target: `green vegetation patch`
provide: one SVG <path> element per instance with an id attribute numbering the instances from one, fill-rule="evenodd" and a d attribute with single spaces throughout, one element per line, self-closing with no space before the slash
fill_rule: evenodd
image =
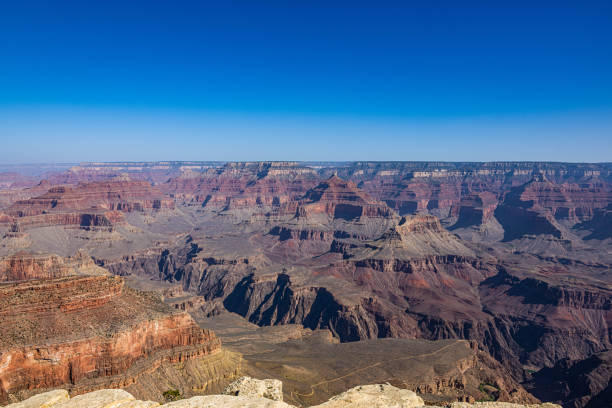
<path id="1" fill-rule="evenodd" d="M 167 402 L 168 401 L 176 401 L 182 399 L 182 398 L 181 394 L 179 390 L 170 389 L 170 390 L 165 391 L 164 390 L 163 395 Z"/>

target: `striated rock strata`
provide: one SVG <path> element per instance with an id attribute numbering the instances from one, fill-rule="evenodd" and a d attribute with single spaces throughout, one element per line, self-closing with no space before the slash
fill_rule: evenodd
<path id="1" fill-rule="evenodd" d="M 124 387 L 137 382 L 140 375 L 164 362 L 185 361 L 218 352 L 221 344 L 212 332 L 199 328 L 188 314 L 175 312 L 160 302 L 157 296 L 126 288 L 121 277 L 102 276 L 71 276 L 41 280 L 32 280 L 0 284 L 0 317 L 3 322 L 0 332 L 0 400 L 21 398 L 34 392 L 59 386 L 67 388 L 74 394 L 105 387 Z"/>
<path id="2" fill-rule="evenodd" d="M 126 180 L 119 178 L 110 180 L 79 184 L 75 186 L 56 186 L 49 188 L 46 193 L 24 200 L 19 200 L 6 209 L 5 213 L 24 227 L 59 225 L 74 225 L 82 227 L 110 227 L 114 223 L 121 221 L 124 212 L 151 210 L 174 207 L 174 201 L 165 197 L 159 189 L 144 181 Z"/>
<path id="3" fill-rule="evenodd" d="M 39 254 L 23 252 L 16 253 L 18 254 L 0 258 L 0 282 L 7 281 L 20 281 L 34 279 L 49 279 L 65 277 L 72 275 L 101 275 L 110 274 L 105 269 L 98 267 L 86 253 L 82 252 L 77 253 L 75 256 L 66 258 L 51 254 Z"/>

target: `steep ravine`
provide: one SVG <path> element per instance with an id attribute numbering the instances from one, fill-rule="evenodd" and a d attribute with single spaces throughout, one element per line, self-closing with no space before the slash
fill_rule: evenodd
<path id="1" fill-rule="evenodd" d="M 346 301 L 341 287 L 295 284 L 291 274 L 283 271 L 262 274 L 248 259 L 227 260 L 204 256 L 196 244 L 192 242 L 183 247 L 135 255 L 112 261 L 97 261 L 116 275 L 134 274 L 182 284 L 183 290 L 202 296 L 208 301 L 219 300 L 227 310 L 237 313 L 260 326 L 289 324 L 301 324 L 310 329 L 328 329 L 343 342 L 384 337 L 475 340 L 486 351 L 509 369 L 515 379 L 522 381 L 526 378 L 525 368 L 534 369 L 553 365 L 562 358 L 580 359 L 609 348 L 612 341 L 610 302 L 607 291 L 568 289 L 532 279 L 515 277 L 506 271 L 474 259 L 459 257 L 435 257 L 407 262 L 390 264 L 376 260 L 346 261 L 339 267 L 329 268 L 316 273 L 329 273 L 364 289 L 363 297 Z M 444 302 L 444 308 L 437 311 L 439 302 Z M 433 288 L 418 288 L 435 284 L 440 286 Z"/>

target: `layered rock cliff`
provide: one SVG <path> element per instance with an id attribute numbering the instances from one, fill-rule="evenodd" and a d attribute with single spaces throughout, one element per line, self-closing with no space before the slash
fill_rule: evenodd
<path id="1" fill-rule="evenodd" d="M 33 279 L 49 279 L 65 277 L 72 275 L 105 275 L 110 274 L 105 270 L 97 266 L 89 255 L 83 252 L 79 252 L 72 257 L 65 258 L 52 254 L 44 254 L 28 253 L 23 251 L 13 255 L 5 257 L 0 257 L 0 282 L 7 281 L 21 281 Z"/>
<path id="2" fill-rule="evenodd" d="M 79 184 L 75 186 L 58 186 L 50 187 L 46 193 L 24 200 L 19 200 L 6 209 L 5 213 L 23 226 L 74 225 L 84 227 L 109 227 L 122 219 L 122 213 L 136 211 L 151 210 L 174 207 L 174 201 L 165 197 L 161 191 L 147 182 L 119 179 Z"/>
<path id="3" fill-rule="evenodd" d="M 156 295 L 135 291 L 126 287 L 122 278 L 102 275 L 54 277 L 57 261 L 52 258 L 48 265 L 53 272 L 44 273 L 45 280 L 39 279 L 42 275 L 36 267 L 28 268 L 29 273 L 11 276 L 29 280 L 0 283 L 0 316 L 3 322 L 0 332 L 0 400 L 19 398 L 40 390 L 61 386 L 78 393 L 106 387 L 125 387 L 138 382 L 141 375 L 165 362 L 182 362 L 216 353 L 220 350 L 220 342 L 211 331 L 200 329 L 188 314 L 173 311 L 162 303 Z M 23 272 L 21 265 L 37 264 L 38 259 L 27 259 L 13 270 Z"/>
<path id="4" fill-rule="evenodd" d="M 161 187 L 180 202 L 190 204 L 198 204 L 214 210 L 225 210 L 254 209 L 260 207 L 270 208 L 298 198 L 307 190 L 318 182 L 318 175 L 313 169 L 294 162 L 248 162 L 246 163 L 229 163 L 220 168 L 210 169 L 202 173 L 187 172 L 178 177 L 171 179 Z"/>

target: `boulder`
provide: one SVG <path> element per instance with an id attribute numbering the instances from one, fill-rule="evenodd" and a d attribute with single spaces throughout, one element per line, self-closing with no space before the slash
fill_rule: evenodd
<path id="1" fill-rule="evenodd" d="M 293 406 L 280 401 L 274 401 L 266 398 L 258 397 L 251 397 L 224 395 L 211 395 L 209 396 L 198 396 L 183 400 L 172 402 L 161 406 L 160 408 L 245 408 L 295 408 Z"/>
<path id="2" fill-rule="evenodd" d="M 46 408 L 54 406 L 58 404 L 69 400 L 69 395 L 67 391 L 62 389 L 59 389 L 39 394 L 31 397 L 23 401 L 9 405 L 5 408 Z"/>
<path id="3" fill-rule="evenodd" d="M 477 402 L 473 403 L 459 402 L 449 404 L 448 408 L 563 408 L 559 405 L 551 403 L 531 404 L 522 404 L 503 402 Z"/>
<path id="4" fill-rule="evenodd" d="M 59 404 L 53 405 L 53 408 L 151 408 L 159 405 L 158 403 L 149 401 L 138 401 L 129 393 L 123 390 L 117 389 L 104 389 L 85 394 L 79 395 Z"/>
<path id="5" fill-rule="evenodd" d="M 269 379 L 260 380 L 248 377 L 249 376 L 243 376 L 229 385 L 224 389 L 223 394 L 236 396 L 251 397 L 261 397 L 270 399 L 276 401 L 283 401 L 282 384 L 281 380 Z"/>
<path id="6" fill-rule="evenodd" d="M 423 407 L 424 403 L 421 397 L 417 396 L 413 391 L 397 388 L 388 384 L 378 384 L 374 385 L 368 385 L 358 386 L 348 390 L 332 398 L 326 402 L 315 407 L 319 408 L 412 408 Z"/>

